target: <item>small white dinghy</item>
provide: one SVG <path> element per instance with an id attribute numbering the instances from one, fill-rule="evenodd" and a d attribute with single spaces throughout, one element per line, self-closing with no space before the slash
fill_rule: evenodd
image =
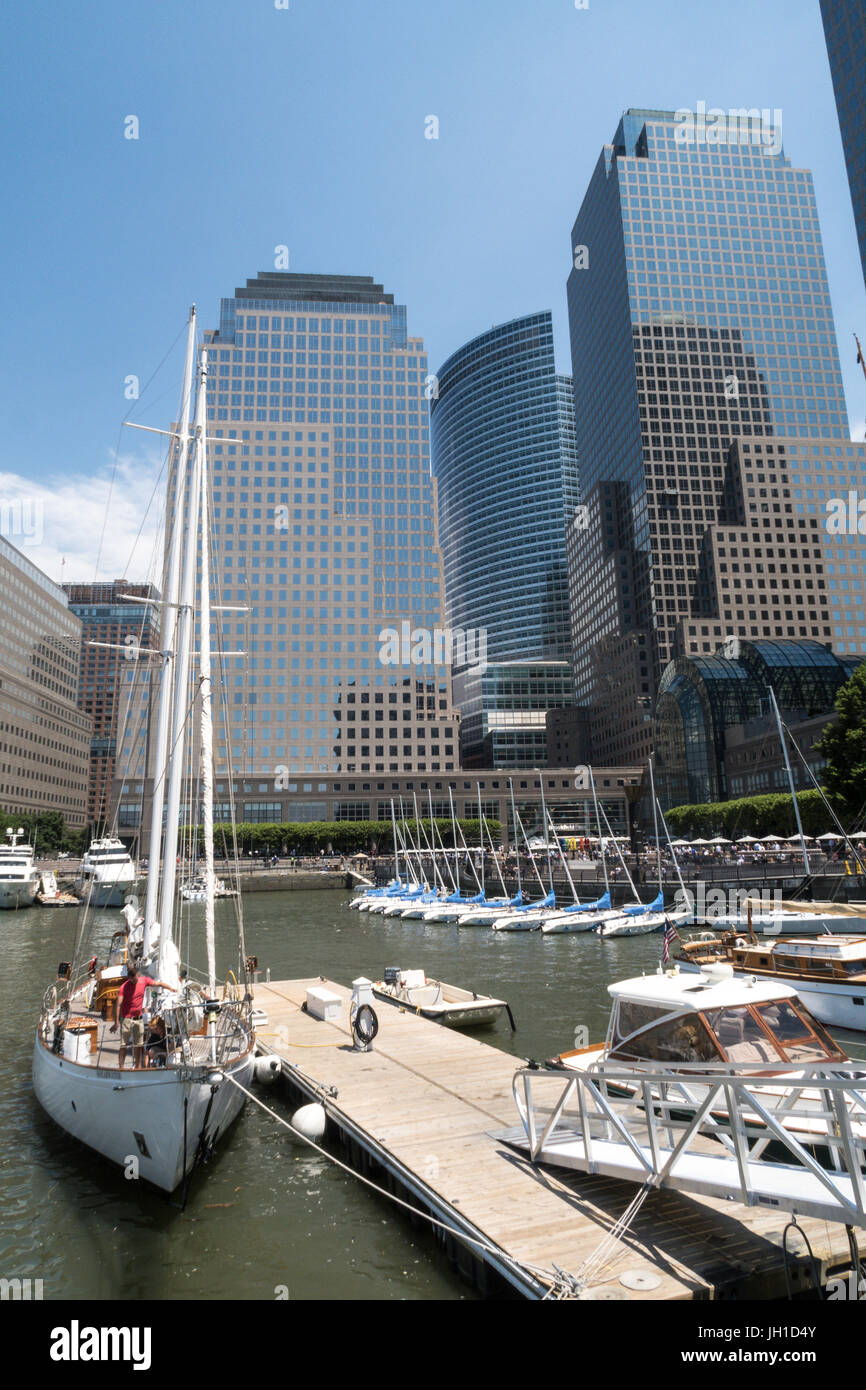
<path id="1" fill-rule="evenodd" d="M 507 1013 L 513 1029 L 513 1020 L 508 1002 L 427 977 L 423 970 L 404 970 L 389 966 L 385 971 L 385 980 L 373 983 L 373 992 L 377 997 L 417 1013 L 424 1017 L 452 1028 L 476 1027 L 493 1024 L 503 1012 Z"/>

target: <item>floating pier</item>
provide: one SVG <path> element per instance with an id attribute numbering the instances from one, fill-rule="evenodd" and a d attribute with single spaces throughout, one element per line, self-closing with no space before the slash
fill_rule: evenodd
<path id="1" fill-rule="evenodd" d="M 486 1293 L 503 1292 L 503 1283 L 529 1299 L 560 1298 L 658 1300 L 787 1298 L 788 1287 L 800 1294 L 851 1268 L 851 1250 L 844 1225 L 798 1217 L 799 1232 L 789 1233 L 787 1262 L 782 1246 L 788 1213 L 765 1206 L 745 1207 L 719 1198 L 653 1190 L 600 1268 L 595 1255 L 640 1189 L 635 1183 L 535 1165 L 496 1135 L 517 1122 L 511 1082 L 522 1061 L 497 1048 L 393 1006 L 378 1008 L 379 1032 L 369 1053 L 354 1050 L 349 1023 L 350 989 L 319 977 L 256 985 L 255 1004 L 269 1016 L 259 1032 L 259 1052 L 279 1058 L 283 1075 L 299 1100 L 321 1102 L 329 1119 L 329 1134 L 346 1146 L 342 1157 L 361 1174 L 445 1225 L 432 1229 L 462 1273 Z M 320 1021 L 303 1010 L 308 988 L 322 987 L 342 1000 L 338 1017 Z M 866 1255 L 864 1232 L 856 1233 L 860 1250 Z M 815 1262 L 809 1259 L 802 1234 L 808 1237 Z M 582 1272 L 589 1262 L 594 1272 L 586 1282 Z"/>

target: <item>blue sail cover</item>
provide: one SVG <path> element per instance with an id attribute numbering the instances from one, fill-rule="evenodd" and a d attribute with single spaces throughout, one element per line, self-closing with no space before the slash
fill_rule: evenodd
<path id="1" fill-rule="evenodd" d="M 566 913 L 579 913 L 584 912 L 610 909 L 611 905 L 610 891 L 606 891 L 603 895 L 594 902 L 588 903 L 578 903 L 568 906 L 562 910 Z"/>
<path id="2" fill-rule="evenodd" d="M 519 890 L 517 894 L 509 901 L 508 906 L 518 906 L 522 905 L 524 900 L 523 897 L 522 890 Z"/>
<path id="3" fill-rule="evenodd" d="M 663 910 L 664 904 L 664 897 L 663 892 L 660 892 L 654 901 L 646 905 L 638 904 L 627 907 L 623 910 L 623 915 L 630 916 L 634 916 L 643 915 Z"/>
<path id="4" fill-rule="evenodd" d="M 536 910 L 555 906 L 555 892 L 550 892 L 540 903 L 529 903 L 521 905 L 517 910 L 524 911 Z"/>

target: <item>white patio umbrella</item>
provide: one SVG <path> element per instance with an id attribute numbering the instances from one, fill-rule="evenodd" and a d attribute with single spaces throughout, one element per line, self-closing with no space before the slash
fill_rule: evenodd
<path id="1" fill-rule="evenodd" d="M 768 834 L 761 838 L 760 843 L 770 843 L 772 842 L 777 843 L 780 841 L 780 837 L 776 834 Z"/>
<path id="2" fill-rule="evenodd" d="M 759 843 L 756 837 L 755 838 L 748 834 L 739 838 L 735 843 L 742 844 L 750 844 Z"/>
<path id="3" fill-rule="evenodd" d="M 673 848 L 681 847 L 688 847 L 689 841 L 682 839 L 676 839 L 670 842 Z"/>
<path id="4" fill-rule="evenodd" d="M 837 841 L 841 839 L 839 835 L 831 832 L 827 832 L 819 837 L 817 837 L 819 842 L 828 841 Z"/>
<path id="5" fill-rule="evenodd" d="M 715 836 L 709 843 L 713 845 L 728 845 L 733 842 L 721 836 Z"/>
<path id="6" fill-rule="evenodd" d="M 853 841 L 857 841 L 866 840 L 866 831 L 860 831 L 852 834 L 849 838 Z"/>
<path id="7" fill-rule="evenodd" d="M 711 843 L 709 840 L 699 837 L 690 841 L 691 845 L 696 845 L 707 846 Z"/>

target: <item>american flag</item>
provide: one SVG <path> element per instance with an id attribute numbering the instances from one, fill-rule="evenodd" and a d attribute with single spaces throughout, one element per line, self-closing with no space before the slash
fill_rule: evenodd
<path id="1" fill-rule="evenodd" d="M 670 958 L 670 949 L 674 939 L 679 939 L 678 933 L 672 923 L 666 917 L 662 955 L 662 963 L 665 964 L 669 962 Z"/>

